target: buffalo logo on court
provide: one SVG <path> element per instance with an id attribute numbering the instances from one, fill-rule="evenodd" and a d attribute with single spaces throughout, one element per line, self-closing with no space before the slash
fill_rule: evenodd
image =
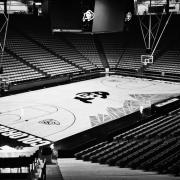
<path id="1" fill-rule="evenodd" d="M 60 125 L 60 122 L 56 120 L 52 119 L 46 119 L 38 122 L 41 124 L 50 125 Z"/>
<path id="2" fill-rule="evenodd" d="M 93 92 L 85 92 L 77 93 L 75 98 L 73 99 L 77 99 L 85 103 L 92 103 L 92 99 L 93 101 L 94 99 L 100 97 L 98 98 L 106 99 L 109 94 L 108 92 L 100 91 L 95 91 Z"/>

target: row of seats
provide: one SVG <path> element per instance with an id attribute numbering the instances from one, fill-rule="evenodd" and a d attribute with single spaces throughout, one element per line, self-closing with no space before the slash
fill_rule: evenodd
<path id="1" fill-rule="evenodd" d="M 17 55 L 25 61 L 25 63 L 29 63 L 30 65 L 34 67 L 34 69 L 38 70 L 38 69 L 50 76 L 59 75 L 63 75 L 67 73 L 72 73 L 81 71 L 76 67 L 53 55 L 49 52 L 45 50 L 29 40 L 25 38 L 21 35 L 13 31 L 10 31 L 8 35 L 7 43 L 7 47 L 17 54 Z"/>
<path id="2" fill-rule="evenodd" d="M 108 61 L 109 67 L 112 69 L 117 67 L 118 63 L 119 62 L 124 51 L 122 39 L 117 37 L 117 34 L 113 34 L 109 35 L 107 34 L 105 35 L 100 35 L 99 38 L 100 39 L 103 46 L 104 51 L 107 59 Z"/>
<path id="3" fill-rule="evenodd" d="M 154 64 L 153 64 L 147 68 L 147 70 L 152 71 L 162 72 L 163 71 L 167 73 L 171 73 L 180 74 L 180 60 L 179 62 L 180 58 L 180 51 L 178 50 L 171 50 L 167 51 L 154 62 Z"/>
<path id="4" fill-rule="evenodd" d="M 141 60 L 141 55 L 144 54 L 145 54 L 145 50 L 142 48 L 143 49 L 139 48 L 127 48 L 123 51 L 125 52 L 123 53 L 120 61 L 117 67 L 119 68 L 126 69 L 134 69 L 138 70 L 142 65 Z"/>
<path id="5" fill-rule="evenodd" d="M 81 69 L 90 71 L 92 70 L 96 70 L 97 68 L 93 63 L 89 61 L 80 53 L 73 48 L 72 48 L 59 36 L 47 34 L 42 34 L 44 33 L 39 34 L 35 33 L 37 34 L 30 33 L 29 35 L 34 39 L 40 43 L 47 48 L 48 48 L 52 51 L 77 67 L 78 67 Z"/>
<path id="6" fill-rule="evenodd" d="M 46 76 L 42 75 L 44 74 L 38 73 L 38 72 L 27 65 L 23 63 L 9 54 L 5 52 L 4 53 L 2 61 L 3 71 L 3 76 L 8 78 L 9 83 L 16 83 L 28 80 L 41 78 Z"/>
<path id="7" fill-rule="evenodd" d="M 161 173 L 168 173 L 180 176 L 180 165 L 179 167 L 180 153 L 180 109 L 169 114 L 161 116 L 143 124 L 136 127 L 130 130 L 115 136 L 113 140 L 109 142 L 103 142 L 89 148 L 81 151 L 75 154 L 76 159 L 81 159 L 85 161 L 97 162 L 101 164 L 107 164 L 111 166 L 115 166 L 124 167 L 135 169 L 140 169 L 148 171 L 155 171 Z"/>
<path id="8" fill-rule="evenodd" d="M 72 43 L 75 48 L 81 53 L 82 53 L 85 58 L 86 58 L 99 68 L 101 69 L 104 68 L 100 58 L 99 55 L 98 51 L 97 51 L 93 36 L 93 35 L 86 34 L 84 35 L 85 34 L 76 35 L 70 34 L 72 35 L 67 35 L 66 37 L 70 43 Z"/>
<path id="9" fill-rule="evenodd" d="M 171 115 L 167 117 L 161 117 L 153 120 L 149 122 L 129 131 L 119 135 L 115 137 L 114 136 L 114 140 L 121 140 L 122 137 L 123 141 L 125 139 L 130 139 L 134 138 L 138 139 L 143 138 L 150 138 L 148 139 L 155 137 L 153 136 L 163 137 L 169 135 L 169 131 L 171 132 L 175 132 L 176 128 L 178 131 L 178 127 L 176 127 L 180 125 L 178 124 L 180 116 L 180 115 L 172 116 Z"/>
<path id="10" fill-rule="evenodd" d="M 124 33 L 122 36 L 122 33 L 110 33 L 112 34 L 99 35 L 99 37 L 103 46 L 105 54 L 107 58 L 109 65 L 110 68 L 132 69 L 138 70 L 142 65 L 141 60 L 141 55 L 146 54 L 146 51 L 144 45 L 143 46 L 141 42 L 143 42 L 142 39 L 138 39 L 141 37 L 133 36 L 133 34 L 132 33 L 128 34 Z M 180 46 L 177 43 L 177 47 L 173 49 L 170 46 L 168 51 L 166 50 L 157 58 L 156 53 L 157 55 L 162 47 L 158 48 L 156 50 L 154 55 L 155 55 L 154 63 L 149 66 L 148 66 L 147 70 L 151 72 L 157 72 L 161 73 L 163 71 L 166 73 L 171 73 L 180 74 L 180 62 L 179 64 L 180 54 L 178 47 Z M 168 41 L 167 38 L 166 41 Z"/>
<path id="11" fill-rule="evenodd" d="M 69 34 L 62 37 L 61 35 L 53 35 L 49 33 L 45 32 L 40 33 L 38 32 L 27 32 L 29 37 L 31 35 L 32 40 L 15 31 L 10 29 L 8 32 L 7 41 L 7 47 L 21 58 L 24 62 L 13 56 L 9 54 L 5 53 L 3 59 L 2 64 L 4 68 L 4 74 L 8 77 L 10 82 L 20 82 L 22 81 L 40 78 L 48 76 L 52 76 L 77 73 L 88 71 L 92 71 L 104 68 L 103 67 L 103 64 L 100 58 L 93 39 L 93 36 L 89 34 Z M 125 47 L 124 43 L 126 43 L 121 41 L 122 37 L 116 34 L 109 35 L 99 35 L 99 39 L 100 39 L 104 49 L 105 54 L 107 58 L 110 69 L 111 68 L 129 69 L 138 70 L 142 66 L 140 58 L 142 54 L 145 54 L 145 48 L 129 48 L 127 42 Z M 180 55 L 178 50 L 169 50 L 159 57 L 155 61 L 151 66 L 147 67 L 147 72 L 165 72 L 178 74 L 180 73 L 179 62 L 179 57 Z M 33 42 L 33 39 L 40 43 Z M 7 62 L 11 61 L 11 63 Z"/>

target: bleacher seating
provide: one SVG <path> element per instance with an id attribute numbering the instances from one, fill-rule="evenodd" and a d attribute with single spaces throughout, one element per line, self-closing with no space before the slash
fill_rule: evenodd
<path id="1" fill-rule="evenodd" d="M 153 64 L 146 69 L 149 71 L 162 72 L 176 74 L 180 74 L 180 51 L 178 50 L 170 50 L 166 52 L 155 61 L 154 64 Z"/>
<path id="2" fill-rule="evenodd" d="M 22 31 L 23 33 L 12 28 L 8 31 L 7 42 L 7 49 L 15 53 L 16 57 L 8 52 L 5 53 L 2 64 L 4 67 L 4 75 L 8 77 L 10 82 L 22 82 L 26 80 L 38 79 L 47 77 L 51 77 L 60 75 L 85 73 L 88 72 L 98 72 L 98 70 L 104 68 L 95 45 L 92 35 L 88 34 L 65 34 L 59 35 L 53 34 L 39 27 L 39 31 L 33 27 L 30 31 L 29 26 Z M 142 44 L 138 42 L 127 34 L 123 35 L 122 33 L 112 33 L 108 34 L 103 34 L 98 36 L 102 44 L 110 69 L 118 71 L 118 69 L 131 70 L 136 73 L 142 67 L 141 59 L 141 55 L 145 54 L 145 50 L 142 46 Z M 179 58 L 180 55 L 178 49 L 172 49 L 165 52 L 157 58 L 153 64 L 147 67 L 146 72 L 151 74 L 156 73 L 161 77 L 161 72 L 169 73 L 178 75 L 180 73 Z M 16 68 L 10 68 L 14 66 L 13 63 L 16 63 Z M 7 63 L 11 58 L 11 64 Z M 123 40 L 127 38 L 127 41 Z M 36 24 L 38 26 L 37 21 Z"/>
<path id="3" fill-rule="evenodd" d="M 33 69 L 39 70 L 51 76 L 58 75 L 62 75 L 75 72 L 79 72 L 80 70 L 76 67 L 53 55 L 47 51 L 41 48 L 37 45 L 34 43 L 33 43 L 21 35 L 13 31 L 12 30 L 9 34 L 7 42 L 7 48 L 9 48 L 11 50 L 21 58 L 23 59 L 24 63 L 30 63 L 28 64 L 35 68 Z"/>
<path id="4" fill-rule="evenodd" d="M 16 83 L 28 80 L 40 78 L 44 77 L 46 76 L 40 73 L 34 69 L 33 69 L 24 63 L 15 58 L 9 54 L 5 52 L 4 51 L 3 60 L 2 58 L 3 73 L 3 77 L 9 78 L 8 79 L 9 83 Z"/>
<path id="5" fill-rule="evenodd" d="M 145 50 L 142 48 L 126 48 L 117 67 L 119 68 L 126 69 L 133 69 L 137 70 L 142 66 L 141 59 L 141 55 L 144 54 L 145 54 Z"/>
<path id="6" fill-rule="evenodd" d="M 118 64 L 125 49 L 124 47 L 123 49 L 123 42 L 122 37 L 118 34 L 107 34 L 99 36 L 101 40 L 104 50 L 105 53 L 108 61 L 109 66 L 111 69 L 116 68 Z"/>
<path id="7" fill-rule="evenodd" d="M 96 48 L 95 43 L 93 39 L 93 35 L 85 34 L 70 34 L 72 35 L 67 35 L 66 37 L 69 41 L 69 42 L 73 44 L 76 49 L 85 56 L 85 57 L 99 68 L 101 69 L 104 68 L 99 56 L 98 52 Z"/>
<path id="8" fill-rule="evenodd" d="M 44 46 L 52 51 L 58 55 L 65 59 L 70 63 L 74 65 L 80 69 L 83 70 L 91 71 L 92 70 L 96 70 L 97 68 L 94 64 L 87 59 L 80 53 L 74 49 L 75 48 L 69 46 L 61 37 L 61 36 L 56 35 L 40 34 L 36 34 L 30 33 L 31 37 L 40 43 Z"/>
<path id="9" fill-rule="evenodd" d="M 105 142 L 99 145 L 95 145 L 87 150 L 83 150 L 75 154 L 76 159 L 81 159 L 85 161 L 89 161 L 98 163 L 103 164 L 107 164 L 111 166 L 116 166 L 129 168 L 136 169 L 140 169 L 148 171 L 155 171 L 160 173 L 171 174 L 179 176 L 180 169 L 179 164 L 180 155 L 179 151 L 180 145 L 180 113 L 179 115 L 180 109 L 179 109 L 167 115 L 163 115 L 127 131 L 116 136 L 115 136 L 113 140 L 109 142 Z M 162 165 L 165 164 L 165 166 Z"/>
<path id="10" fill-rule="evenodd" d="M 73 35 L 71 34 L 51 34 L 44 30 L 45 26 L 39 27 L 44 23 L 38 24 L 38 20 L 30 31 L 28 31 L 31 27 L 31 23 L 24 29 L 22 29 L 23 33 L 17 30 L 13 29 L 8 30 L 7 43 L 7 48 L 5 52 L 1 63 L 3 67 L 3 76 L 8 78 L 9 83 L 18 83 L 24 81 L 69 74 L 75 75 L 79 73 L 84 73 L 94 71 L 99 71 L 103 66 L 94 42 L 90 34 Z M 114 137 L 112 141 L 105 141 L 75 154 L 75 158 L 84 160 L 112 166 L 126 167 L 134 169 L 140 169 L 148 171 L 153 171 L 180 176 L 180 110 L 164 115 L 162 115 L 148 122 Z M 137 70 L 142 66 L 141 61 L 141 55 L 145 53 L 145 49 L 142 45 L 136 38 L 128 37 L 127 42 L 121 37 L 125 34 L 121 33 L 99 35 L 110 69 L 120 69 Z M 178 45 L 177 49 L 169 49 L 165 51 L 156 59 L 152 65 L 148 66 L 146 70 L 151 73 L 162 72 L 180 75 L 180 53 Z"/>
<path id="11" fill-rule="evenodd" d="M 83 74 L 87 72 L 98 72 L 99 69 L 103 69 L 104 64 L 101 59 L 94 40 L 94 35 L 86 33 L 82 34 L 65 33 L 53 34 L 50 31 L 50 22 L 44 17 L 38 17 L 34 20 L 34 17 L 24 15 L 23 17 L 16 15 L 11 17 L 11 19 L 7 37 L 7 47 L 17 55 L 20 59 L 7 52 L 2 63 L 5 68 L 5 77 L 7 75 L 11 82 L 22 82 L 22 81 L 54 76 L 70 74 Z M 129 30 L 129 31 L 114 33 L 96 34 L 101 43 L 110 68 L 117 71 L 117 72 L 123 70 L 132 71 L 137 74 L 142 65 L 141 60 L 141 55 L 145 53 L 144 43 L 139 29 L 134 27 L 133 22 Z M 154 59 L 154 63 L 146 68 L 144 75 L 154 74 L 162 78 L 161 73 L 170 74 L 175 74 L 176 78 L 180 73 L 179 59 L 180 53 L 179 55 L 178 29 L 176 30 L 169 28 L 165 33 L 166 38 L 163 38 L 156 50 L 162 52 Z M 14 59 L 10 60 L 19 64 L 16 64 L 17 69 L 7 68 L 7 59 Z M 171 22 L 172 27 L 175 27 L 177 20 L 175 19 Z M 167 33 L 173 33 L 174 37 L 171 38 L 167 36 Z M 164 49 L 165 44 L 170 47 Z M 165 43 L 167 40 L 171 44 Z M 22 22 L 23 24 L 23 28 L 21 28 Z M 21 69 L 17 68 L 21 66 Z"/>

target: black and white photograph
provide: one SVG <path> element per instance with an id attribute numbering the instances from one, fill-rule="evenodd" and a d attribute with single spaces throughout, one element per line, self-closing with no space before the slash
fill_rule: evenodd
<path id="1" fill-rule="evenodd" d="M 180 32 L 180 0 L 0 0 L 0 180 L 180 180 Z"/>

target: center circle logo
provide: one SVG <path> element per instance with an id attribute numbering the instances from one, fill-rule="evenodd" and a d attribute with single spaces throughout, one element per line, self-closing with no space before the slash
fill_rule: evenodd
<path id="1" fill-rule="evenodd" d="M 46 119 L 38 122 L 41 124 L 50 125 L 58 125 L 62 124 L 58 121 L 54 119 Z"/>

